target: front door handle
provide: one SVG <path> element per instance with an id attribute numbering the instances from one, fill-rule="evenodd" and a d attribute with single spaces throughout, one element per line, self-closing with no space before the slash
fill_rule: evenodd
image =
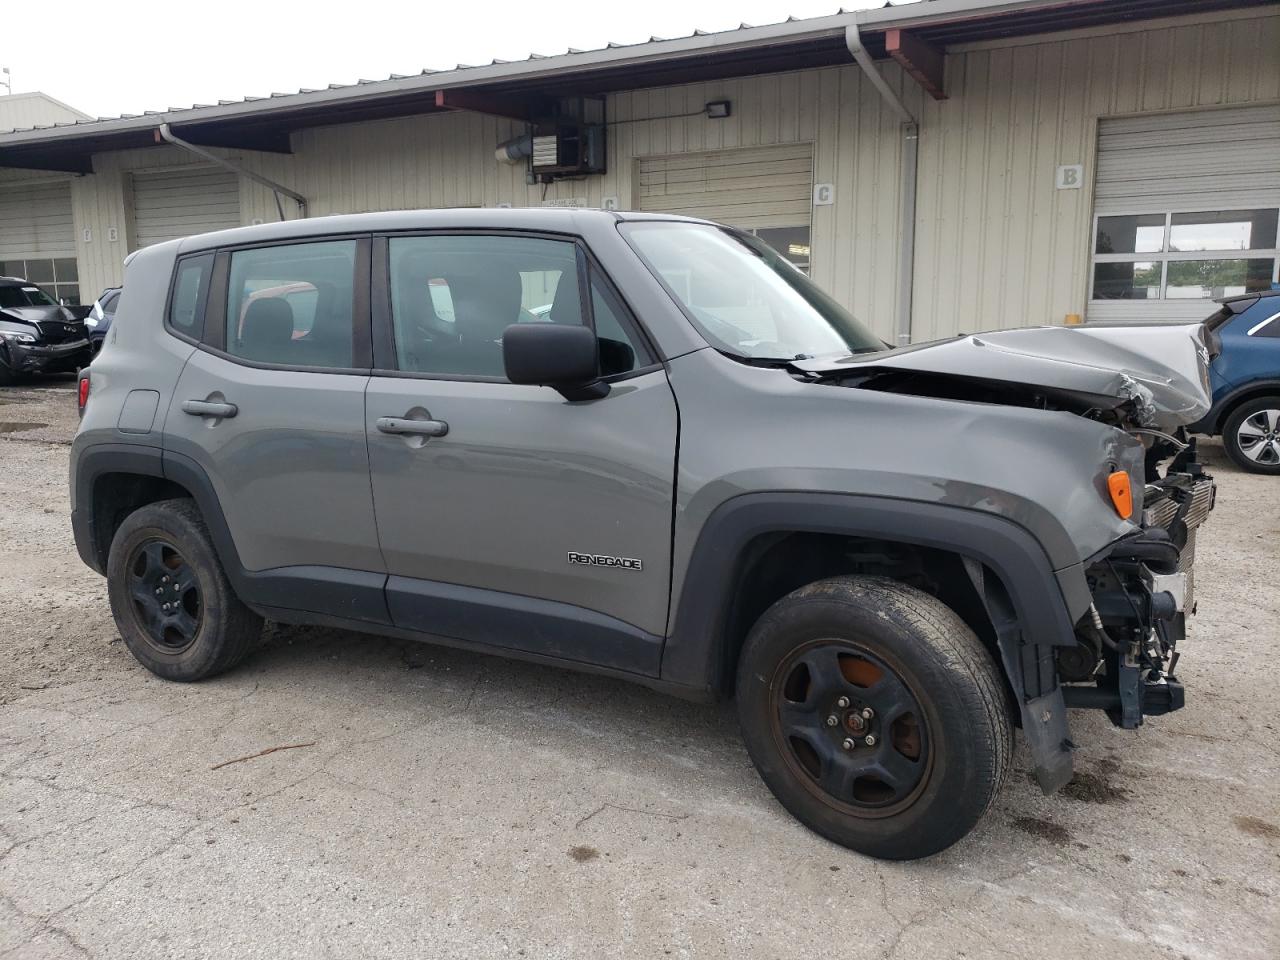
<path id="1" fill-rule="evenodd" d="M 408 435 L 428 437 L 445 437 L 449 431 L 449 426 L 445 421 L 429 419 L 425 420 L 391 417 L 380 417 L 375 422 L 377 429 L 382 433 L 397 435 Z"/>
<path id="2" fill-rule="evenodd" d="M 224 419 L 235 417 L 238 412 L 238 408 L 234 403 L 190 399 L 182 402 L 181 407 L 183 412 L 195 416 L 204 416 Z"/>

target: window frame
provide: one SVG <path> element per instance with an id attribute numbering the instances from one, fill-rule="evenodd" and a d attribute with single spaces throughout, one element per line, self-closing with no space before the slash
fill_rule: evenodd
<path id="1" fill-rule="evenodd" d="M 1170 209 L 1135 212 L 1094 213 L 1092 225 L 1088 282 L 1088 303 L 1093 304 L 1133 303 L 1146 305 L 1197 302 L 1211 303 L 1216 298 L 1168 297 L 1168 263 L 1173 262 L 1194 262 L 1210 260 L 1235 260 L 1272 259 L 1272 284 L 1280 282 L 1280 206 L 1256 205 L 1242 208 L 1184 209 Z M 1173 217 L 1221 212 L 1244 212 L 1261 209 L 1278 209 L 1277 234 L 1271 247 L 1253 247 L 1242 250 L 1203 251 L 1171 251 L 1170 246 Z M 1159 216 L 1164 217 L 1161 251 L 1139 253 L 1097 253 L 1099 220 L 1119 217 L 1138 217 Z M 1096 294 L 1096 265 L 1108 263 L 1146 263 L 1160 263 L 1160 297 L 1150 299 L 1098 298 Z"/>
<path id="2" fill-rule="evenodd" d="M 630 371 L 601 377 L 600 382 L 612 383 L 646 374 L 666 367 L 654 342 L 619 289 L 579 235 L 539 230 L 460 227 L 381 232 L 373 236 L 370 299 L 373 330 L 373 364 L 370 375 L 390 378 L 489 383 L 511 386 L 530 386 L 510 383 L 505 377 L 406 370 L 400 369 L 396 348 L 391 293 L 390 260 L 390 240 L 397 239 L 445 236 L 472 237 L 483 236 L 547 240 L 574 245 L 580 296 L 585 327 L 596 333 L 594 310 L 590 289 L 591 279 L 596 278 L 605 294 L 610 296 L 620 310 L 618 317 L 620 325 L 648 354 L 648 362 Z"/>
<path id="3" fill-rule="evenodd" d="M 169 327 L 170 331 L 208 353 L 245 367 L 278 371 L 346 375 L 368 375 L 372 367 L 372 326 L 370 304 L 370 270 L 372 235 L 366 232 L 354 233 L 322 234 L 247 243 L 195 251 L 183 258 L 214 253 L 213 266 L 201 317 L 202 335 L 196 342 Z M 231 256 L 236 252 L 268 248 L 301 246 L 308 244 L 335 241 L 356 241 L 353 270 L 352 335 L 352 367 L 337 367 L 274 363 L 249 359 L 229 352 L 226 347 L 226 312 L 228 304 Z M 218 322 L 209 324 L 209 317 L 218 317 Z M 166 324 L 168 328 L 168 310 L 166 306 Z"/>

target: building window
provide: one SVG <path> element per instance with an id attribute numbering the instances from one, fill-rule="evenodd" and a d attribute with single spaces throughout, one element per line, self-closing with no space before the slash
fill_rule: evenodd
<path id="1" fill-rule="evenodd" d="M 77 262 L 75 258 L 59 258 L 53 259 L 35 258 L 0 261 L 0 275 L 21 278 L 42 287 L 50 296 L 68 305 L 77 305 L 81 304 Z"/>
<path id="2" fill-rule="evenodd" d="M 1270 289 L 1280 278 L 1280 210 L 1272 207 L 1262 209 L 1102 216 L 1096 219 L 1092 292 L 1092 300 L 1163 300 L 1212 299 Z"/>
<path id="3" fill-rule="evenodd" d="M 797 226 L 799 227 L 757 228 L 747 231 L 769 245 L 802 272 L 808 275 L 810 270 L 810 253 L 811 231 L 809 226 Z"/>

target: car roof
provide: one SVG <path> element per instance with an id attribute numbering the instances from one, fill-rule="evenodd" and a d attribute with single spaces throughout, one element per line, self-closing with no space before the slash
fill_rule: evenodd
<path id="1" fill-rule="evenodd" d="M 661 220 L 704 224 L 710 221 L 670 214 L 609 211 L 579 207 L 549 208 L 462 208 L 390 211 L 317 217 L 241 227 L 188 237 L 177 242 L 182 253 L 225 246 L 349 233 L 441 229 L 543 230 L 549 232 L 577 232 L 586 220 L 622 221 Z"/>
<path id="2" fill-rule="evenodd" d="M 15 286 L 30 286 L 34 284 L 22 278 L 7 276 L 0 276 L 0 286 L 10 287 Z"/>

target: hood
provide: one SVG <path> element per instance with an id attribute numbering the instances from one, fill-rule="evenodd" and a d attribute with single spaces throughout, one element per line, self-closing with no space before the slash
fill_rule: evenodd
<path id="1" fill-rule="evenodd" d="M 971 335 L 868 354 L 794 361 L 791 367 L 808 375 L 839 379 L 844 385 L 948 398 L 1072 410 L 1079 413 L 1109 413 L 1117 423 L 1169 431 L 1203 418 L 1211 406 L 1206 342 L 1202 323 L 1185 324 L 1026 328 Z"/>
<path id="2" fill-rule="evenodd" d="M 66 322 L 72 319 L 61 305 L 44 305 L 42 306 L 24 306 L 6 307 L 0 310 L 0 318 L 14 320 L 29 323 L 38 323 L 46 321 Z"/>

